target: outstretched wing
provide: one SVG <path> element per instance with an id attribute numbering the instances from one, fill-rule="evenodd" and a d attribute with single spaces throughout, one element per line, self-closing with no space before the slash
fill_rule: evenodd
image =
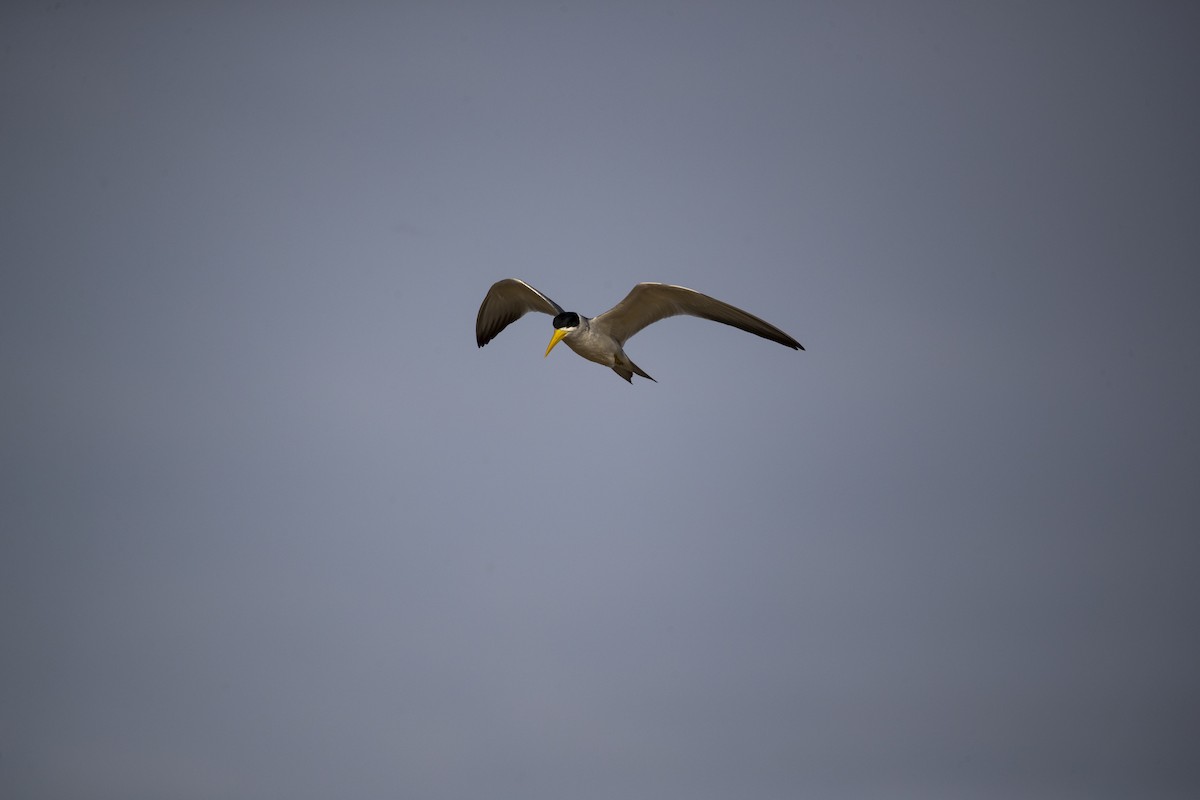
<path id="1" fill-rule="evenodd" d="M 644 328 L 660 320 L 677 315 L 695 316 L 735 327 L 794 349 L 803 350 L 803 346 L 783 331 L 759 318 L 717 299 L 684 287 L 657 283 L 638 283 L 620 303 L 592 320 L 592 329 L 609 333 L 621 344 Z"/>
<path id="2" fill-rule="evenodd" d="M 490 288 L 481 305 L 477 316 L 476 329 L 477 345 L 482 347 L 492 340 L 506 327 L 530 311 L 542 312 L 553 316 L 562 313 L 563 309 L 548 297 L 524 282 L 516 279 L 504 279 L 496 283 Z"/>

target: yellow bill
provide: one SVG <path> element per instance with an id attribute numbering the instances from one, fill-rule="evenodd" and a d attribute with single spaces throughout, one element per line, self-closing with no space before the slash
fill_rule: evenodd
<path id="1" fill-rule="evenodd" d="M 568 331 L 560 328 L 555 330 L 551 340 L 545 352 L 544 357 L 548 356 L 550 352 L 561 339 L 566 335 Z"/>

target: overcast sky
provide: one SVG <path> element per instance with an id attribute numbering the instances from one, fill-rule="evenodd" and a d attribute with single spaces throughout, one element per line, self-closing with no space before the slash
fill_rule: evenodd
<path id="1" fill-rule="evenodd" d="M 1200 544 L 1200 11 L 1190 2 L 85 3 L 4 3 L 0 24 L 0 797 L 34 799 L 432 798 L 618 799 L 1195 797 L 1200 791 Z M 474 315 L 490 284 L 519 276 L 569 309 L 595 316 L 641 280 L 683 284 L 745 308 L 799 339 L 803 353 L 701 319 L 668 319 L 629 341 L 629 356 L 659 381 L 631 385 L 562 347 L 542 358 L 553 327 L 543 314 L 523 318 L 481 351 L 474 344 Z"/>

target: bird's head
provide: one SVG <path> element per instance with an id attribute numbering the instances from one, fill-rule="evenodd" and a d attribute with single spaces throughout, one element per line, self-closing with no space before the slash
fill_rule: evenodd
<path id="1" fill-rule="evenodd" d="M 557 343 L 566 336 L 578 329 L 581 321 L 579 315 L 575 312 L 563 312 L 554 317 L 553 324 L 555 331 L 544 355 L 547 356 Z"/>

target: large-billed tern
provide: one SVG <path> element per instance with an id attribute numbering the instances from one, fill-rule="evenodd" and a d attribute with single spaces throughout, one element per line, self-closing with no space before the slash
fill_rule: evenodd
<path id="1" fill-rule="evenodd" d="M 623 350 L 626 341 L 644 328 L 660 320 L 677 315 L 691 315 L 732 326 L 797 350 L 804 350 L 803 346 L 789 335 L 763 320 L 724 302 L 687 288 L 659 283 L 638 283 L 617 306 L 593 318 L 566 311 L 551 299 L 525 282 L 512 278 L 499 281 L 490 288 L 479 309 L 476 327 L 477 345 L 482 348 L 509 325 L 530 311 L 541 312 L 553 316 L 554 333 L 546 351 L 546 357 L 560 340 L 583 358 L 609 367 L 621 377 L 631 383 L 633 374 L 655 380 L 632 362 Z"/>

